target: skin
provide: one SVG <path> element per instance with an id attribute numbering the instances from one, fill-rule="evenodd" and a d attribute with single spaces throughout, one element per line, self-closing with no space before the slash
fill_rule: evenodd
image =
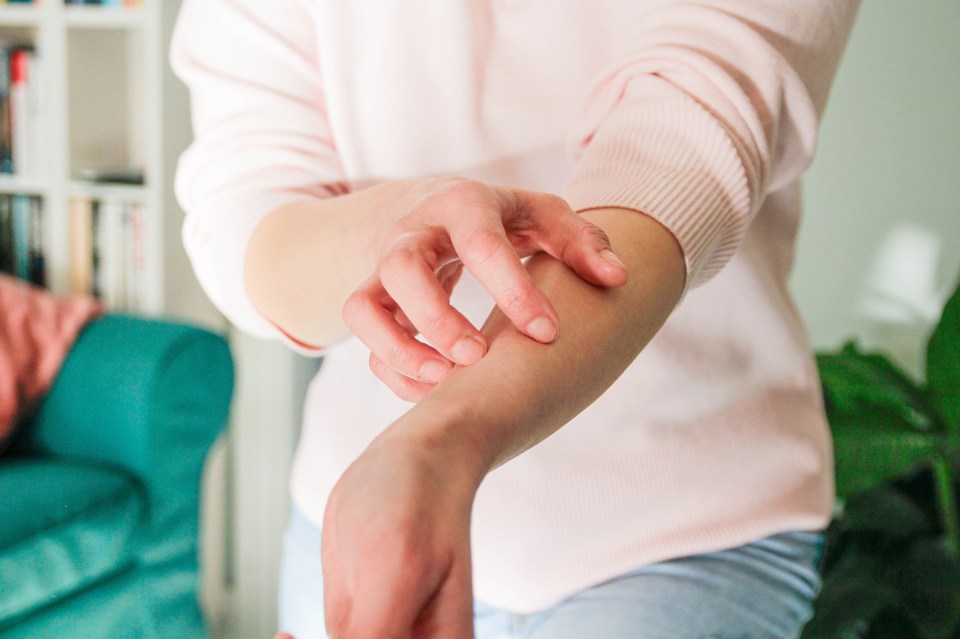
<path id="1" fill-rule="evenodd" d="M 488 472 L 546 438 L 592 402 L 621 374 L 665 321 L 683 291 L 685 272 L 682 254 L 673 236 L 659 223 L 640 213 L 619 209 L 598 209 L 579 216 L 606 231 L 631 276 L 618 287 L 599 287 L 583 276 L 602 249 L 583 251 L 579 269 L 544 252 L 532 257 L 523 268 L 535 290 L 547 300 L 562 331 L 551 340 L 537 341 L 522 329 L 529 324 L 497 307 L 480 331 L 487 352 L 470 366 L 453 366 L 439 382 L 424 389 L 414 386 L 420 402 L 387 428 L 343 474 L 330 497 L 324 517 L 322 547 L 327 628 L 332 639 L 444 639 L 473 637 L 470 549 L 470 513 L 478 486 Z M 409 392 L 411 379 L 391 366 L 377 373 L 398 393 Z M 548 307 L 533 305 L 535 315 Z"/>
<path id="2" fill-rule="evenodd" d="M 445 377 L 455 364 L 470 365 L 482 358 L 488 346 L 486 338 L 449 304 L 449 294 L 465 266 L 488 291 L 504 314 L 526 335 L 544 344 L 555 340 L 559 329 L 556 311 L 519 260 L 541 250 L 560 259 L 587 281 L 600 285 L 617 286 L 626 281 L 626 272 L 600 229 L 572 211 L 563 199 L 553 195 L 484 184 L 460 178 L 430 178 L 387 183 L 329 200 L 299 202 L 280 208 L 259 224 L 251 239 L 245 261 L 245 284 L 252 303 L 267 318 L 301 343 L 321 345 L 333 343 L 354 334 L 371 349 L 371 368 L 400 396 L 414 402 Z M 419 332 L 431 345 L 413 338 Z"/>

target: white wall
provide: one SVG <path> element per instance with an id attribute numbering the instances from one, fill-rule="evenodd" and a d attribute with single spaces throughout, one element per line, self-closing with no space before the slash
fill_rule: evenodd
<path id="1" fill-rule="evenodd" d="M 921 0 L 913 3 L 896 0 L 864 0 L 822 125 L 820 150 L 806 179 L 805 210 L 793 287 L 816 348 L 833 347 L 855 331 L 867 338 L 868 329 L 856 308 L 873 255 L 886 233 L 905 221 L 928 227 L 939 236 L 943 247 L 938 284 L 955 283 L 960 272 L 960 3 L 956 0 Z M 922 330 L 908 334 L 903 358 L 922 347 Z M 887 332 L 887 343 L 897 337 Z"/>

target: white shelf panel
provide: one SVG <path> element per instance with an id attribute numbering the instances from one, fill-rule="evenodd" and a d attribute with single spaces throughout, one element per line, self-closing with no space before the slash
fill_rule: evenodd
<path id="1" fill-rule="evenodd" d="M 0 25 L 17 27 L 20 26 L 35 27 L 39 25 L 43 18 L 43 10 L 40 6 L 25 4 L 21 5 L 15 4 L 5 4 L 0 6 Z"/>
<path id="2" fill-rule="evenodd" d="M 93 199 L 108 199 L 142 203 L 146 204 L 151 194 L 149 188 L 144 186 L 113 184 L 103 184 L 78 181 L 71 181 L 68 196 L 73 197 L 85 197 Z"/>
<path id="3" fill-rule="evenodd" d="M 50 186 L 48 182 L 40 178 L 28 178 L 12 175 L 0 174 L 0 193 L 19 193 L 45 196 L 49 194 Z"/>
<path id="4" fill-rule="evenodd" d="M 65 21 L 68 27 L 77 28 L 104 29 L 140 29 L 146 25 L 146 13 L 140 8 L 135 8 L 100 6 L 69 5 L 64 7 Z"/>

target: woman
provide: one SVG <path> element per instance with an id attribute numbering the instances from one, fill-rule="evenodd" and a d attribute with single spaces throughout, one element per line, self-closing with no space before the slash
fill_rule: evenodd
<path id="1" fill-rule="evenodd" d="M 218 306 L 240 327 L 326 358 L 306 400 L 305 421 L 291 482 L 295 508 L 285 545 L 281 593 L 281 628 L 300 637 L 455 637 L 793 637 L 799 633 L 819 584 L 815 563 L 832 502 L 831 452 L 813 362 L 786 286 L 799 214 L 799 178 L 812 157 L 816 130 L 857 2 L 769 0 L 542 2 L 521 0 L 350 3 L 327 0 L 186 0 L 173 42 L 173 66 L 191 89 L 196 139 L 181 161 L 176 188 L 187 215 L 185 241 L 201 283 Z"/>

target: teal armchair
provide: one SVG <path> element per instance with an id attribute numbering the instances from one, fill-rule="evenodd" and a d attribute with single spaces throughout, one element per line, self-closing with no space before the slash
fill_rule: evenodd
<path id="1" fill-rule="evenodd" d="M 198 576 L 197 554 L 200 480 L 205 455 L 227 421 L 233 385 L 232 359 L 224 338 L 201 329 L 174 323 L 111 315 L 91 323 L 78 338 L 51 390 L 9 451 L 0 458 L 0 639 L 80 638 L 87 639 L 199 639 L 206 636 L 197 598 Z"/>

